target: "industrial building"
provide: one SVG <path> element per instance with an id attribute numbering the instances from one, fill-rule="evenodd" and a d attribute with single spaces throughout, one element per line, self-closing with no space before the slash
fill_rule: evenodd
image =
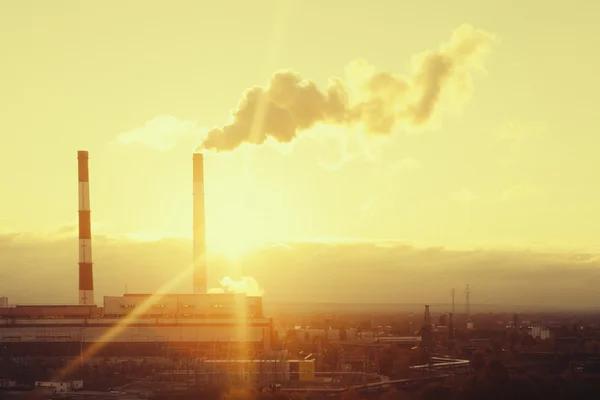
<path id="1" fill-rule="evenodd" d="M 235 359 L 203 360 L 201 364 L 193 369 L 171 370 L 160 373 L 154 378 L 159 382 L 187 382 L 191 381 L 196 382 L 223 383 L 233 384 L 256 383 L 260 384 L 271 383 L 304 383 L 316 381 L 315 360 L 295 360 L 251 359 L 243 360 Z"/>
<path id="2" fill-rule="evenodd" d="M 79 284 L 78 293 L 79 305 L 23 305 L 9 306 L 8 299 L 0 296 L 0 356 L 46 355 L 63 357 L 78 356 L 89 352 L 89 356 L 136 357 L 166 356 L 171 350 L 185 351 L 192 355 L 218 359 L 228 353 L 244 351 L 251 357 L 270 351 L 273 328 L 272 320 L 263 317 L 262 298 L 233 293 L 208 293 L 207 282 L 205 232 L 203 154 L 193 154 L 193 272 L 192 294 L 126 294 L 122 296 L 104 296 L 102 304 L 95 303 L 89 185 L 88 151 L 78 151 L 79 209 Z"/>

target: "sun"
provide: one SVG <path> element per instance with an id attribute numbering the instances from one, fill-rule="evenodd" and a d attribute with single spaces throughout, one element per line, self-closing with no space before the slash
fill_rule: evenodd
<path id="1" fill-rule="evenodd" d="M 223 254 L 235 259 L 238 258 L 259 247 L 264 243 L 251 228 L 243 224 L 229 224 L 223 223 L 216 226 L 214 230 L 212 228 L 206 235 L 207 245 L 207 249 L 209 253 Z"/>
<path id="2" fill-rule="evenodd" d="M 295 212 L 289 212 L 293 201 L 303 202 L 304 198 L 293 197 L 288 189 L 296 187 L 294 182 L 265 176 L 265 168 L 270 168 L 257 153 L 240 151 L 233 154 L 205 155 L 204 162 L 204 205 L 205 237 L 207 254 L 225 255 L 236 258 L 263 246 L 269 243 L 287 241 L 303 221 L 299 221 Z M 183 191 L 180 194 L 184 206 L 165 210 L 169 216 L 161 225 L 162 230 L 179 232 L 178 236 L 193 237 L 194 197 Z"/>
<path id="3" fill-rule="evenodd" d="M 234 192 L 230 196 L 224 189 L 222 192 L 213 191 L 205 196 L 205 237 L 208 254 L 225 255 L 233 259 L 240 257 L 268 243 L 283 240 L 282 235 L 288 225 L 285 221 L 274 217 L 271 210 L 261 202 L 250 204 L 245 202 L 243 197 Z M 190 208 L 184 208 L 171 210 L 173 217 L 167 219 L 162 227 L 161 237 L 179 237 L 192 239 L 193 233 L 193 225 L 191 216 L 193 215 L 193 207 L 190 203 Z M 150 236 L 144 233 L 143 238 Z"/>
<path id="4" fill-rule="evenodd" d="M 220 203 L 220 207 L 207 208 L 206 219 L 206 235 L 207 249 L 208 253 L 224 254 L 229 257 L 236 258 L 256 249 L 270 240 L 275 226 L 275 221 L 266 218 L 262 218 L 259 211 L 245 207 L 237 202 L 226 202 L 224 201 Z"/>

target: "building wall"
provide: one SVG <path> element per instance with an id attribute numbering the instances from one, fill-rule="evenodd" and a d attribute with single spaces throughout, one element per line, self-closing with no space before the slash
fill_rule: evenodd
<path id="1" fill-rule="evenodd" d="M 535 325 L 531 327 L 531 333 L 534 338 L 536 338 L 547 339 L 551 337 L 549 329 L 542 326 L 536 325 Z"/>
<path id="2" fill-rule="evenodd" d="M 119 316 L 126 315 L 141 307 L 140 313 L 147 315 L 172 316 L 194 315 L 211 316 L 248 316 L 256 318 L 262 317 L 262 297 L 249 297 L 243 294 L 185 294 L 157 296 L 144 295 L 104 296 L 104 316 Z"/>
<path id="3" fill-rule="evenodd" d="M 24 306 L 19 305 L 15 307 L 0 307 L 0 318 L 55 318 L 59 317 L 66 318 L 83 318 L 98 317 L 102 315 L 102 309 L 95 306 L 60 305 L 46 305 Z"/>
<path id="4" fill-rule="evenodd" d="M 0 379 L 0 388 L 11 388 L 16 387 L 17 384 L 16 381 L 14 381 L 6 379 Z"/>
<path id="5" fill-rule="evenodd" d="M 60 327 L 49 325 L 43 326 L 7 325 L 0 327 L 0 340 L 5 343 L 10 342 L 71 342 L 75 341 L 92 342 L 207 342 L 219 341 L 226 342 L 262 342 L 270 331 L 268 324 L 262 323 L 253 324 L 207 325 L 198 325 L 194 326 L 178 325 L 163 326 L 159 325 L 142 325 L 119 328 L 115 325 L 98 327 L 94 326 L 64 326 Z"/>
<path id="6" fill-rule="evenodd" d="M 299 341 L 304 343 L 313 342 L 318 337 L 325 339 L 336 341 L 336 340 L 340 340 L 340 329 L 328 329 L 328 330 L 312 328 L 295 328 Z M 346 329 L 346 340 L 351 341 L 358 340 L 359 336 L 356 329 Z M 371 332 L 364 332 L 363 335 L 363 339 L 374 339 Z"/>
<path id="7" fill-rule="evenodd" d="M 307 382 L 308 381 L 315 381 L 315 365 L 314 360 L 302 360 L 298 362 L 299 366 L 298 367 L 298 371 L 299 381 Z"/>
<path id="8" fill-rule="evenodd" d="M 175 295 L 171 294 L 162 296 L 140 295 L 106 296 L 104 307 L 88 306 L 20 306 L 0 309 L 0 356 L 25 356 L 35 354 L 46 354 L 52 356 L 76 356 L 86 348 L 91 346 L 99 348 L 98 352 L 103 356 L 160 356 L 167 348 L 179 348 L 198 351 L 207 347 L 217 352 L 222 344 L 228 349 L 237 348 L 258 351 L 269 350 L 271 346 L 272 321 L 262 317 L 262 297 L 248 297 L 242 294 L 225 294 Z M 103 343 L 100 348 L 94 343 Z"/>
<path id="9" fill-rule="evenodd" d="M 258 360 L 207 360 L 203 361 L 202 366 L 203 371 L 207 373 L 216 373 L 233 378 L 237 378 L 242 381 L 269 381 L 282 383 L 286 381 L 298 381 L 307 382 L 315 380 L 315 364 L 314 360 Z"/>
<path id="10" fill-rule="evenodd" d="M 154 317 L 147 316 L 133 319 L 123 318 L 23 318 L 0 319 L 0 326 L 15 327 L 20 326 L 43 327 L 47 326 L 52 327 L 89 327 L 96 326 L 101 327 L 127 324 L 127 326 L 151 325 L 166 326 L 176 325 L 189 326 L 203 326 L 205 327 L 218 326 L 246 325 L 251 326 L 268 326 L 271 320 L 264 318 L 196 318 L 192 317 L 186 318 L 164 317 L 160 316 Z"/>
<path id="11" fill-rule="evenodd" d="M 104 307 L 69 305 L 39 305 L 8 307 L 8 298 L 0 297 L 0 319 L 21 318 L 94 318 L 117 317 L 125 316 L 137 310 L 138 315 L 145 315 L 165 317 L 192 317 L 196 316 L 209 317 L 262 318 L 262 298 L 249 296 L 242 294 L 223 293 L 225 294 L 190 294 L 142 295 L 104 296 Z"/>

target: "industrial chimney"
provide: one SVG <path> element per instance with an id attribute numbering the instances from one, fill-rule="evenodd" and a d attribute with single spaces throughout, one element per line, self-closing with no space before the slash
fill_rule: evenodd
<path id="1" fill-rule="evenodd" d="M 203 154 L 194 152 L 193 157 L 193 268 L 193 293 L 198 294 L 207 293 L 207 281 L 206 260 L 205 255 L 206 251 L 205 230 L 204 188 L 203 163 Z"/>
<path id="2" fill-rule="evenodd" d="M 89 189 L 88 151 L 78 151 L 78 179 L 79 185 L 78 189 L 79 205 L 79 305 L 94 305 L 93 279 L 92 258 L 91 233 L 90 202 Z"/>

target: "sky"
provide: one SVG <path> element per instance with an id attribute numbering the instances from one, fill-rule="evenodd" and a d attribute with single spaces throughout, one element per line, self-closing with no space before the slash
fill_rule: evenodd
<path id="1" fill-rule="evenodd" d="M 419 54 L 452 54 L 459 68 L 448 82 L 427 124 L 416 124 L 410 115 L 388 132 L 368 132 L 367 125 L 313 124 L 289 143 L 244 144 L 232 151 L 205 151 L 207 238 L 210 252 L 238 260 L 243 253 L 268 243 L 306 242 L 327 243 L 344 237 L 365 242 L 399 240 L 422 249 L 443 247 L 455 251 L 514 249 L 556 254 L 596 252 L 600 225 L 600 185 L 594 175 L 600 164 L 594 111 L 600 80 L 594 77 L 600 68 L 600 55 L 593 50 L 600 30 L 595 20 L 600 8 L 595 2 L 489 1 L 422 2 L 260 1 L 84 2 L 0 1 L 0 182 L 0 231 L 7 238 L 42 238 L 68 229 L 77 219 L 76 150 L 89 150 L 91 204 L 94 233 L 138 246 L 140 241 L 191 237 L 191 155 L 213 129 L 233 124 L 232 113 L 248 88 L 267 86 L 275 71 L 293 70 L 325 92 L 330 77 L 342 78 L 348 88 L 359 75 L 351 63 L 363 59 L 380 71 L 411 77 L 414 90 L 438 87 L 419 84 Z M 452 53 L 453 31 L 469 25 L 485 36 L 486 51 L 469 60 L 458 51 Z M 0 249 L 0 270 L 10 271 L 17 262 Z"/>

